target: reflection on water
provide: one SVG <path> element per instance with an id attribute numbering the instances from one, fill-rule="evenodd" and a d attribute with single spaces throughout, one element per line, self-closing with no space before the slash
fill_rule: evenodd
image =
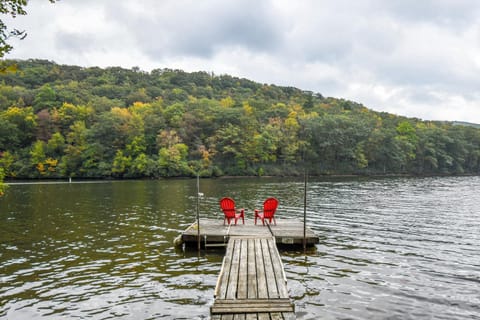
<path id="1" fill-rule="evenodd" d="M 205 319 L 209 317 L 209 310 L 223 255 L 222 250 L 201 252 L 177 250 L 172 245 L 173 239 L 194 220 L 196 204 L 196 180 L 131 181 L 92 183 L 11 185 L 6 195 L 0 199 L 0 319 L 54 319 L 77 318 L 102 319 Z M 480 217 L 478 212 L 480 177 L 464 177 L 460 178 L 441 178 L 337 179 L 309 181 L 308 208 L 309 224 L 320 237 L 320 244 L 305 254 L 301 251 L 281 250 L 288 280 L 288 285 L 299 319 L 432 319 L 465 319 L 480 318 Z M 263 199 L 273 195 L 280 199 L 279 217 L 303 218 L 303 182 L 290 179 L 218 179 L 201 181 L 201 191 L 205 194 L 200 203 L 202 217 L 221 217 L 218 208 L 218 199 L 226 195 L 235 198 L 239 206 L 247 208 L 247 217 L 252 218 L 254 207 L 260 207 Z"/>

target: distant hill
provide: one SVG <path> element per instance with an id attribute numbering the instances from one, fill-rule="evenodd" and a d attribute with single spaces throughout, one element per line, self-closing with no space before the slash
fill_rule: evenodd
<path id="1" fill-rule="evenodd" d="M 453 121 L 452 124 L 455 125 L 467 126 L 476 128 L 480 128 L 480 124 L 466 122 L 458 121 Z"/>
<path id="2" fill-rule="evenodd" d="M 330 97 L 296 88 L 259 83 L 246 79 L 206 72 L 185 72 L 181 70 L 156 69 L 146 73 L 138 68 L 126 69 L 118 67 L 101 68 L 61 65 L 45 60 L 9 61 L 18 65 L 18 72 L 0 73 L 0 165 L 7 178 L 63 178 L 67 177 L 102 178 L 150 178 L 188 176 L 255 175 L 301 175 L 307 168 L 310 175 L 353 174 L 480 174 L 480 125 L 457 122 L 424 121 L 371 110 L 357 102 Z"/>

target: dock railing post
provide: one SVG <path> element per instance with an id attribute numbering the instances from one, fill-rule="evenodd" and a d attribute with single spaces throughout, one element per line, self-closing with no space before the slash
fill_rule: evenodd
<path id="1" fill-rule="evenodd" d="M 304 183 L 304 206 L 303 231 L 303 248 L 305 252 L 306 250 L 306 223 L 307 213 L 306 215 L 307 209 L 307 180 L 308 172 L 309 171 L 305 170 Z"/>

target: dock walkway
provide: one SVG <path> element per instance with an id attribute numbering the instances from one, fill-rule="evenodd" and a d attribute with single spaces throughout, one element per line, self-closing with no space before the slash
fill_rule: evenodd
<path id="1" fill-rule="evenodd" d="M 215 290 L 215 301 L 211 308 L 212 320 L 241 319 L 249 320 L 258 319 L 295 319 L 294 306 L 289 297 L 286 283 L 286 279 L 281 260 L 275 241 L 275 237 L 267 235 L 263 236 L 254 235 L 238 237 L 234 236 L 230 237 L 220 273 Z"/>

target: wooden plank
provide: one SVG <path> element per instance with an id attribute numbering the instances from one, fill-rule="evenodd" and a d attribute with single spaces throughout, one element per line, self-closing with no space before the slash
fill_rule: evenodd
<path id="1" fill-rule="evenodd" d="M 260 305 L 265 305 L 270 304 L 274 305 L 281 304 L 287 304 L 291 303 L 289 298 L 281 298 L 273 299 L 269 298 L 257 299 L 238 299 L 232 298 L 234 299 L 217 299 L 216 303 L 214 304 L 221 305 L 243 305 L 247 304 Z"/>
<path id="2" fill-rule="evenodd" d="M 234 242 L 232 241 L 228 243 L 226 254 L 223 260 L 222 267 L 217 283 L 214 296 L 217 298 L 225 299 L 227 291 L 228 285 L 228 280 L 230 276 L 231 264 L 233 253 Z"/>
<path id="3" fill-rule="evenodd" d="M 240 248 L 240 260 L 238 274 L 238 286 L 236 298 L 241 299 L 247 299 L 247 289 L 248 283 L 247 279 L 248 275 L 248 251 L 247 253 L 248 245 L 248 241 L 242 239 L 240 242 L 241 247 Z"/>
<path id="4" fill-rule="evenodd" d="M 276 313 L 272 313 L 270 314 L 271 320 L 283 320 L 283 316 L 281 312 L 274 312 Z"/>
<path id="5" fill-rule="evenodd" d="M 269 307 L 261 306 L 248 306 L 247 310 L 245 306 L 232 307 L 224 308 L 220 307 L 216 307 L 211 310 L 212 314 L 220 314 L 224 315 L 231 314 L 237 314 L 260 313 L 272 313 L 285 312 L 289 312 L 293 313 L 292 306 L 273 306 Z"/>
<path id="6" fill-rule="evenodd" d="M 279 292 L 277 288 L 277 284 L 276 277 L 272 263 L 272 255 L 270 249 L 271 246 L 270 243 L 274 243 L 273 238 L 269 239 L 261 240 L 262 244 L 262 254 L 264 259 L 264 263 L 265 271 L 267 282 L 268 298 L 279 298 Z"/>
<path id="7" fill-rule="evenodd" d="M 257 320 L 258 318 L 256 313 L 248 313 L 250 314 L 246 314 L 246 320 Z"/>
<path id="8" fill-rule="evenodd" d="M 240 255 L 241 239 L 233 239 L 234 244 L 232 248 L 233 252 L 231 263 L 231 268 L 229 276 L 227 290 L 225 298 L 228 299 L 233 299 L 237 298 L 237 290 L 239 273 Z"/>
<path id="9" fill-rule="evenodd" d="M 275 280 L 276 282 L 280 298 L 287 298 L 289 297 L 286 282 L 285 272 L 283 266 L 281 259 L 275 244 L 273 243 L 268 243 L 270 244 L 269 249 L 271 254 L 272 264 L 274 269 L 274 273 L 276 276 Z"/>
<path id="10" fill-rule="evenodd" d="M 273 305 L 269 306 L 259 305 L 252 305 L 224 306 L 215 306 L 211 308 L 211 314 L 236 314 L 259 313 L 268 313 L 289 312 L 293 312 L 293 308 L 289 303 L 284 305 Z"/>
<path id="11" fill-rule="evenodd" d="M 255 239 L 255 247 L 256 265 L 256 269 L 257 287 L 258 291 L 257 292 L 257 297 L 260 298 L 268 298 L 267 282 L 265 272 L 262 248 L 262 244 L 260 239 Z"/>
<path id="12" fill-rule="evenodd" d="M 252 298 L 256 298 L 257 296 L 258 289 L 257 285 L 256 272 L 256 264 L 255 245 L 255 241 L 254 239 L 250 239 L 246 242 L 248 242 L 248 247 L 247 280 L 247 298 L 251 299 Z"/>

